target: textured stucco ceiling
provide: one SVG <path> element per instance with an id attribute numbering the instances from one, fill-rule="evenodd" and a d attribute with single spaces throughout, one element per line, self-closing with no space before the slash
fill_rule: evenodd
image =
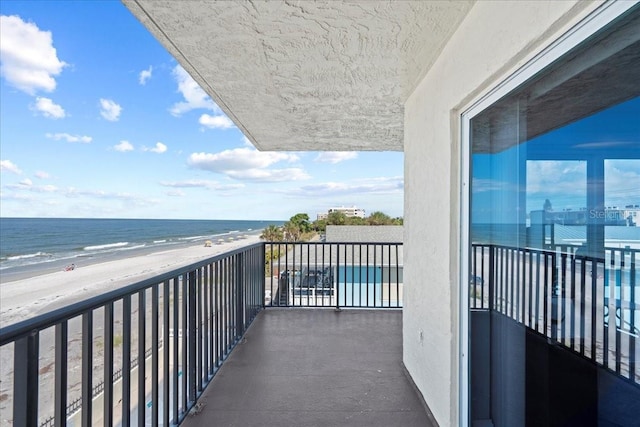
<path id="1" fill-rule="evenodd" d="M 323 1 L 240 1 L 234 2 L 135 0 L 122 0 L 131 11 L 169 51 L 258 148 L 264 150 L 403 150 L 403 103 L 436 58 L 444 45 L 472 6 L 473 1 Z"/>

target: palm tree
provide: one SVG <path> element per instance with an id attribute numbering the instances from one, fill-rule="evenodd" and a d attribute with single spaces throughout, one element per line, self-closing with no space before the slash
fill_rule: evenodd
<path id="1" fill-rule="evenodd" d="M 284 240 L 283 232 L 281 228 L 274 225 L 270 225 L 265 228 L 260 236 L 260 239 L 270 242 L 275 242 Z"/>
<path id="2" fill-rule="evenodd" d="M 289 221 L 284 224 L 284 236 L 287 241 L 295 242 L 300 240 L 301 234 L 302 236 L 302 231 L 299 227 L 299 225 Z"/>

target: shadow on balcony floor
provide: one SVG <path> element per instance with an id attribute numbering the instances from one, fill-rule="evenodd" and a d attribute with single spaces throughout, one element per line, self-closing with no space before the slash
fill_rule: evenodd
<path id="1" fill-rule="evenodd" d="M 237 346 L 204 393 L 201 400 L 203 407 L 199 414 L 188 416 L 183 425 L 188 426 L 350 426 L 428 426 L 432 425 L 421 401 L 405 373 L 402 363 L 402 315 L 401 311 L 365 310 L 340 311 L 315 309 L 269 309 L 260 313 L 246 334 L 242 343 Z"/>

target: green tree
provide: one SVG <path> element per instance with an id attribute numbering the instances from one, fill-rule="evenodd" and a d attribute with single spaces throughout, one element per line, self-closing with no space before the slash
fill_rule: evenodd
<path id="1" fill-rule="evenodd" d="M 284 228 L 284 237 L 286 241 L 295 242 L 299 241 L 302 235 L 302 232 L 298 224 L 294 223 L 288 220 L 284 225 L 283 230 Z"/>
<path id="2" fill-rule="evenodd" d="M 388 225 L 392 224 L 393 220 L 387 215 L 382 212 L 378 211 L 376 211 L 371 214 L 367 219 L 367 223 L 370 225 Z"/>
<path id="3" fill-rule="evenodd" d="M 347 217 L 346 220 L 345 225 L 365 225 L 367 224 L 365 219 L 360 217 Z"/>
<path id="4" fill-rule="evenodd" d="M 346 216 L 343 212 L 337 211 L 335 211 L 330 213 L 329 212 L 326 222 L 327 225 L 345 225 L 346 223 Z"/>
<path id="5" fill-rule="evenodd" d="M 326 231 L 326 227 L 327 223 L 326 219 L 319 219 L 321 220 L 317 220 L 312 223 L 312 229 L 319 233 L 323 233 Z"/>
<path id="6" fill-rule="evenodd" d="M 310 231 L 311 227 L 310 220 L 308 214 L 304 213 L 298 213 L 290 218 L 289 222 L 293 224 L 298 227 L 301 233 L 306 233 Z"/>
<path id="7" fill-rule="evenodd" d="M 270 225 L 265 228 L 260 236 L 261 239 L 267 241 L 271 242 L 278 241 L 282 241 L 284 238 L 283 232 L 281 228 L 274 225 Z"/>

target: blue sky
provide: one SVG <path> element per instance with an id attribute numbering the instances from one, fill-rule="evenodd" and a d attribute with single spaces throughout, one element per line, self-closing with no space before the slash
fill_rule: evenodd
<path id="1" fill-rule="evenodd" d="M 14 2 L 0 1 L 1 24 L 0 89 L 0 217 L 182 218 L 187 219 L 286 219 L 298 212 L 307 212 L 314 220 L 316 214 L 334 206 L 358 206 L 369 213 L 379 210 L 393 216 L 403 216 L 403 153 L 393 152 L 324 153 L 310 152 L 257 152 L 223 113 L 119 1 L 42 1 Z"/>
<path id="2" fill-rule="evenodd" d="M 533 210 L 542 210 L 545 200 L 550 200 L 554 210 L 579 210 L 587 207 L 587 162 L 583 160 L 571 160 L 592 157 L 604 159 L 604 190 L 605 206 L 622 208 L 629 205 L 640 205 L 640 97 L 636 97 L 547 133 L 519 145 L 495 154 L 477 154 L 473 155 L 474 221 L 480 223 L 513 223 L 523 209 L 527 214 Z M 519 156 L 525 156 L 524 184 L 517 184 Z M 524 196 L 525 207 L 520 206 Z"/>

